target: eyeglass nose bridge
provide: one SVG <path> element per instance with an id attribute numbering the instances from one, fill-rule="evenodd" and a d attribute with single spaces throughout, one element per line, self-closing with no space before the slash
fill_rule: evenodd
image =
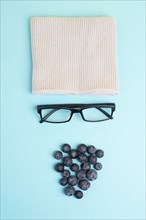
<path id="1" fill-rule="evenodd" d="M 73 115 L 73 113 L 81 113 L 81 110 L 79 109 L 73 109 L 71 110 Z"/>
<path id="2" fill-rule="evenodd" d="M 72 109 L 71 112 L 71 118 L 69 119 L 71 119 L 74 113 L 79 113 L 83 120 L 84 120 L 83 114 L 82 113 L 82 109 Z"/>

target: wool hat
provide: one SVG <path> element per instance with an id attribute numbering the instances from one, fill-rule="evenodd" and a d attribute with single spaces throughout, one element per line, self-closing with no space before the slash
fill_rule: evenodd
<path id="1" fill-rule="evenodd" d="M 116 23 L 114 18 L 109 16 L 97 17 L 33 17 L 30 22 L 31 28 L 32 61 L 33 65 L 32 82 L 32 91 L 36 94 L 50 94 L 52 93 L 57 94 L 72 94 L 107 95 L 114 95 L 118 94 L 118 84 L 117 61 L 116 29 Z"/>

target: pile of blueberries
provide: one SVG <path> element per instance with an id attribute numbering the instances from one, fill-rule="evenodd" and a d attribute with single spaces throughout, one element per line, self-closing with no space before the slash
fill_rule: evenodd
<path id="1" fill-rule="evenodd" d="M 97 177 L 97 171 L 101 170 L 102 168 L 102 164 L 98 162 L 97 163 L 97 158 L 102 158 L 104 155 L 104 151 L 100 149 L 96 149 L 93 145 L 86 146 L 85 144 L 81 144 L 76 148 L 78 149 L 71 149 L 70 145 L 66 143 L 65 145 L 64 143 L 61 149 L 63 151 L 56 151 L 54 152 L 54 156 L 57 160 L 61 160 L 61 162 L 56 164 L 55 166 L 55 170 L 60 173 L 62 174 L 62 178 L 60 179 L 60 183 L 62 186 L 66 186 L 64 190 L 64 191 L 67 196 L 71 196 L 74 195 L 77 199 L 81 199 L 83 197 L 83 193 L 81 190 L 86 190 L 91 186 L 90 181 L 94 181 Z M 75 186 L 77 186 L 77 184 L 80 189 L 80 190 L 75 190 Z M 74 163 L 72 159 L 76 159 L 78 162 Z M 64 156 L 63 153 L 68 154 Z"/>

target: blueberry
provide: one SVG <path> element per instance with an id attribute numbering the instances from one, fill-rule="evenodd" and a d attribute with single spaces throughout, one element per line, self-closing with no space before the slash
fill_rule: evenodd
<path id="1" fill-rule="evenodd" d="M 85 153 L 87 150 L 87 148 L 85 144 L 80 144 L 78 147 L 78 152 L 81 153 Z"/>
<path id="2" fill-rule="evenodd" d="M 96 152 L 96 148 L 92 145 L 91 145 L 87 147 L 87 152 L 90 154 L 94 154 Z"/>
<path id="3" fill-rule="evenodd" d="M 62 159 L 63 155 L 61 151 L 55 151 L 54 154 L 54 158 L 59 159 L 57 160 Z"/>
<path id="4" fill-rule="evenodd" d="M 69 185 L 66 187 L 65 187 L 64 191 L 67 196 L 71 196 L 75 194 L 75 188 L 73 186 Z"/>
<path id="5" fill-rule="evenodd" d="M 88 158 L 88 160 L 90 164 L 95 164 L 97 161 L 97 157 L 94 155 L 90 155 Z"/>
<path id="6" fill-rule="evenodd" d="M 81 169 L 82 170 L 77 171 L 76 174 L 77 178 L 80 180 L 87 178 L 86 177 L 86 171 L 85 171 Z"/>
<path id="7" fill-rule="evenodd" d="M 79 190 L 75 191 L 75 194 L 74 194 L 77 199 L 81 199 L 83 196 L 83 192 Z"/>
<path id="8" fill-rule="evenodd" d="M 62 147 L 62 151 L 65 153 L 67 153 L 71 150 L 71 146 L 70 145 L 66 143 L 66 145 L 65 143 Z"/>
<path id="9" fill-rule="evenodd" d="M 91 169 L 88 171 L 87 170 L 86 176 L 88 180 L 92 181 L 96 179 L 97 179 L 97 172 L 95 170 Z"/>
<path id="10" fill-rule="evenodd" d="M 78 156 L 78 152 L 76 150 L 72 150 L 69 152 L 69 156 L 72 158 L 77 158 Z"/>
<path id="11" fill-rule="evenodd" d="M 99 149 L 100 150 L 95 151 L 97 152 L 95 153 L 98 158 L 102 158 L 104 155 L 104 151 Z"/>
<path id="12" fill-rule="evenodd" d="M 69 157 L 67 156 L 63 158 L 63 164 L 66 166 L 70 166 L 72 163 L 72 159 Z"/>
<path id="13" fill-rule="evenodd" d="M 77 177 L 75 176 L 71 176 L 69 177 L 68 178 L 68 183 L 72 186 L 73 186 L 77 185 L 78 181 Z"/>
<path id="14" fill-rule="evenodd" d="M 77 172 L 79 169 L 79 165 L 75 163 L 73 163 L 70 167 L 71 170 L 75 172 Z"/>
<path id="15" fill-rule="evenodd" d="M 80 154 L 78 157 L 78 159 L 81 163 L 85 163 L 88 162 L 88 156 L 85 154 Z"/>
<path id="16" fill-rule="evenodd" d="M 58 172 L 63 172 L 64 168 L 64 165 L 61 163 L 57 163 L 55 166 L 55 170 Z"/>
<path id="17" fill-rule="evenodd" d="M 98 162 L 94 164 L 94 169 L 99 170 L 103 169 L 102 168 L 102 164 Z"/>
<path id="18" fill-rule="evenodd" d="M 63 186 L 65 186 L 68 182 L 67 178 L 65 177 L 64 177 L 60 179 L 60 184 Z"/>
<path id="19" fill-rule="evenodd" d="M 85 179 L 84 180 L 80 180 L 78 184 L 79 188 L 81 188 L 83 190 L 87 190 L 90 186 L 91 185 L 89 181 Z"/>
<path id="20" fill-rule="evenodd" d="M 89 170 L 91 167 L 91 166 L 87 161 L 86 163 L 82 163 L 81 165 L 81 169 L 85 171 Z"/>
<path id="21" fill-rule="evenodd" d="M 67 177 L 67 179 L 70 175 L 70 171 L 68 170 L 64 170 L 62 174 L 64 176 L 62 177 Z"/>

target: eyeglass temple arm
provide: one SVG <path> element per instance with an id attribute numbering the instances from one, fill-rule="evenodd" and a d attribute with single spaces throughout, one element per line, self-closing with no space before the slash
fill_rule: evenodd
<path id="1" fill-rule="evenodd" d="M 42 123 L 51 115 L 56 111 L 59 109 L 55 109 L 53 110 L 46 115 L 47 116 L 42 117 L 41 113 L 39 112 L 41 116 L 40 124 L 41 123 Z"/>
<path id="2" fill-rule="evenodd" d="M 107 112 L 100 108 L 96 108 L 108 117 L 108 118 L 113 119 L 112 114 L 113 114 L 113 110 L 111 115 L 107 113 Z"/>

